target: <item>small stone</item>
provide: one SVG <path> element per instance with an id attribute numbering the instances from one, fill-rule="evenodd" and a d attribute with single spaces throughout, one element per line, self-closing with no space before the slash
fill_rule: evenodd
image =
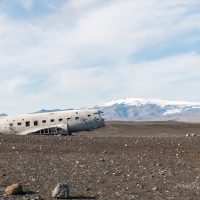
<path id="1" fill-rule="evenodd" d="M 6 196 L 7 195 L 13 195 L 22 193 L 22 185 L 21 185 L 17 183 L 16 183 L 14 184 L 13 184 L 7 187 L 4 192 Z"/>
<path id="2" fill-rule="evenodd" d="M 195 137 L 196 135 L 197 134 L 193 133 L 192 132 L 191 137 Z"/>
<path id="3" fill-rule="evenodd" d="M 21 199 L 24 200 L 42 200 L 42 197 L 40 195 L 36 194 L 32 194 L 28 196 L 25 196 Z"/>
<path id="4" fill-rule="evenodd" d="M 52 197 L 55 198 L 69 198 L 69 188 L 68 184 L 64 183 L 58 183 L 54 190 L 52 192 Z"/>
<path id="5" fill-rule="evenodd" d="M 155 187 L 153 188 L 152 189 L 153 193 L 154 192 L 158 190 L 158 189 L 159 188 Z"/>
<path id="6" fill-rule="evenodd" d="M 115 195 L 120 196 L 120 193 L 118 192 L 115 193 L 117 194 Z"/>
<path id="7" fill-rule="evenodd" d="M 5 184 L 5 180 L 4 179 L 0 179 L 0 185 L 4 185 Z"/>

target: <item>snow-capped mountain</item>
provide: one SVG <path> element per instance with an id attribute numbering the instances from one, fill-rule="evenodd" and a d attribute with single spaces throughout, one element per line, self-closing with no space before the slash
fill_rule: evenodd
<path id="1" fill-rule="evenodd" d="M 200 103 L 191 102 L 173 101 L 169 101 L 157 99 L 130 98 L 125 98 L 127 99 L 122 99 L 114 101 L 110 101 L 96 107 L 98 109 L 104 112 L 104 118 L 107 120 L 167 120 L 190 121 L 200 121 Z"/>
<path id="2" fill-rule="evenodd" d="M 168 120 L 184 121 L 189 122 L 200 122 L 200 103 L 191 102 L 175 101 L 171 101 L 156 99 L 131 98 L 127 98 L 113 101 L 115 100 L 110 101 L 98 106 L 92 107 L 99 110 L 104 112 L 103 116 L 105 120 L 123 120 L 130 121 L 134 120 L 143 121 Z M 46 110 L 45 109 L 35 112 L 36 113 L 52 112 L 61 111 L 60 109 Z M 6 116 L 6 114 L 0 114 L 0 117 Z M 68 109 L 63 110 L 72 110 L 72 108 Z"/>

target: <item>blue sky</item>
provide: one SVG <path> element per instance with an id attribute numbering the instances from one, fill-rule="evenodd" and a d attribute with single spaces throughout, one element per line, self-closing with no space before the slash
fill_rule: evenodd
<path id="1" fill-rule="evenodd" d="M 4 112 L 10 114 L 33 112 L 42 108 L 76 108 L 97 105 L 113 99 L 130 97 L 157 98 L 172 100 L 195 101 L 200 101 L 200 53 L 200 0 L 176 0 L 172 1 L 150 0 L 56 0 L 0 0 L 0 88 L 1 96 L 0 113 Z"/>

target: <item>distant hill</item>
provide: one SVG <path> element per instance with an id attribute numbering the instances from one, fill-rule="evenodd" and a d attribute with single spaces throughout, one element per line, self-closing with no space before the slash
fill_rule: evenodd
<path id="1" fill-rule="evenodd" d="M 63 111 L 72 110 L 74 109 L 72 108 L 68 108 L 70 109 L 62 109 L 64 110 L 60 109 L 50 109 L 52 110 L 42 109 L 40 110 L 32 113 L 32 114 L 41 113 L 55 112 Z"/>
<path id="2" fill-rule="evenodd" d="M 42 113 L 55 112 L 62 111 L 59 109 L 54 109 L 50 110 L 42 109 L 41 110 L 34 112 L 31 114 Z"/>
<path id="3" fill-rule="evenodd" d="M 0 117 L 3 117 L 8 115 L 4 113 L 3 113 L 1 115 L 0 113 Z"/>

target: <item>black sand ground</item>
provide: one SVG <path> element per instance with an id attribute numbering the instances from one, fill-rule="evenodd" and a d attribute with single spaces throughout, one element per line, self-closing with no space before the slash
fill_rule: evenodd
<path id="1" fill-rule="evenodd" d="M 0 135 L 0 190 L 11 183 L 20 182 L 23 186 L 25 193 L 21 195 L 9 197 L 4 197 L 0 191 L 0 199 L 40 199 L 51 199 L 51 192 L 58 182 L 65 182 L 69 183 L 70 189 L 70 199 L 95 199 L 112 200 L 116 199 L 125 200 L 137 199 L 143 200 L 154 199 L 158 200 L 177 199 L 184 200 L 189 199 L 193 200 L 200 199 L 200 124 L 189 124 L 170 122 L 109 122 L 104 128 L 89 132 L 82 132 L 73 136 L 30 136 Z M 197 135 L 193 137 L 187 137 L 184 135 L 194 133 Z"/>

